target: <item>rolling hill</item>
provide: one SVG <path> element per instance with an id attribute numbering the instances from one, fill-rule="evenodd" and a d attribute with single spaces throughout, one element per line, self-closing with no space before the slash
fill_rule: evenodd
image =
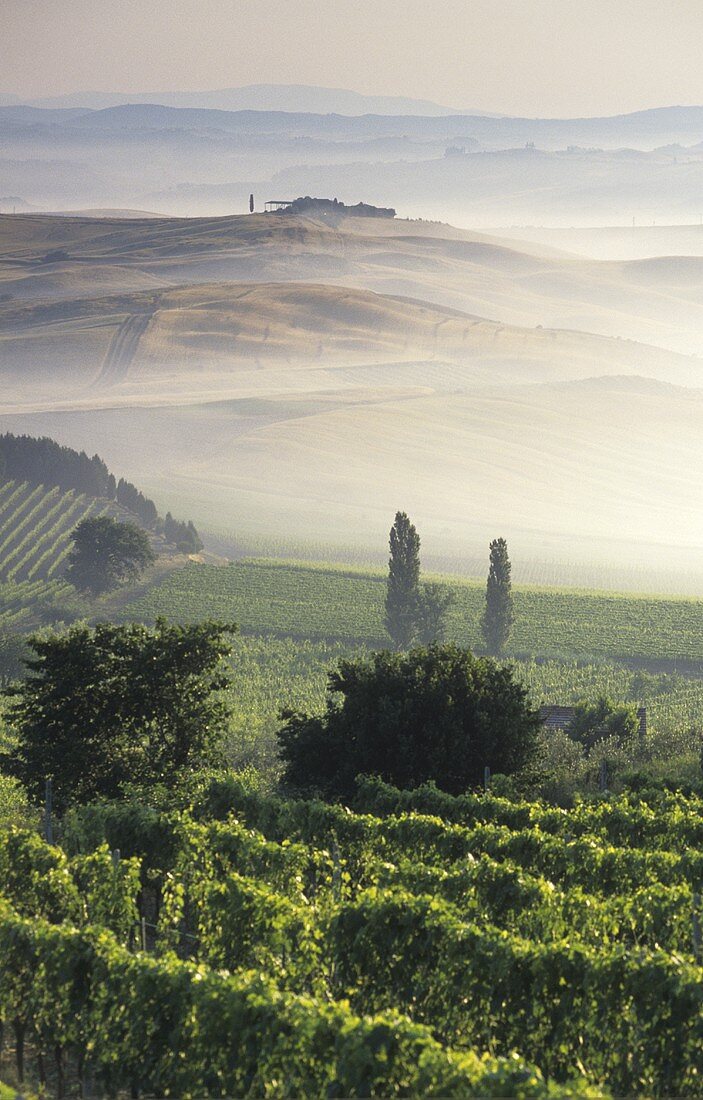
<path id="1" fill-rule="evenodd" d="M 463 113 L 430 101 L 397 96 L 378 96 L 362 94 L 351 90 L 296 84 L 257 84 L 202 92 L 161 92 L 125 93 L 81 92 L 32 100 L 30 106 L 49 108 L 84 108 L 98 110 L 111 106 L 140 103 L 155 104 L 177 107 L 205 108 L 232 111 L 250 110 L 336 113 L 346 115 L 380 114 L 401 115 L 443 115 Z M 18 97 L 5 97 L 17 104 L 23 101 Z"/>
<path id="2" fill-rule="evenodd" d="M 176 398 L 267 396 L 273 389 L 317 390 L 335 387 L 338 377 L 347 388 L 350 379 L 332 372 L 332 368 L 366 366 L 365 387 L 437 387 L 443 389 L 481 382 L 524 382 L 575 379 L 590 374 L 596 363 L 599 374 L 645 373 L 664 380 L 697 381 L 701 376 L 698 363 L 657 348 L 580 333 L 518 328 L 416 300 L 339 287 L 295 282 L 252 284 L 222 283 L 59 302 L 34 301 L 0 307 L 0 369 L 16 401 L 37 404 L 60 391 L 64 400 L 172 402 Z M 452 363 L 451 371 L 415 369 L 402 381 L 398 363 Z M 383 364 L 395 364 L 397 369 L 385 370 Z"/>
<path id="3" fill-rule="evenodd" d="M 653 263 L 591 261 L 541 243 L 515 242 L 429 222 L 382 219 L 348 218 L 334 225 L 312 218 L 261 215 L 203 219 L 61 218 L 21 215 L 0 217 L 0 321 L 5 329 L 4 311 L 32 299 L 94 298 L 103 295 L 224 282 L 310 282 L 413 298 L 515 326 L 569 329 L 656 344 L 687 354 L 703 353 L 703 260 L 694 256 Z"/>
<path id="4" fill-rule="evenodd" d="M 157 499 L 159 506 L 191 515 L 200 528 L 216 533 L 224 553 L 255 544 L 300 549 L 305 543 L 382 555 L 390 518 L 399 506 L 411 511 L 430 557 L 474 556 L 499 532 L 523 560 L 586 564 L 677 573 L 684 591 L 703 591 L 703 568 L 697 549 L 703 539 L 703 502 L 697 475 L 703 461 L 702 363 L 688 352 L 700 339 L 703 284 L 697 259 L 606 263 L 582 259 L 540 244 L 518 245 L 425 222 L 261 216 L 215 219 L 73 219 L 22 216 L 0 220 L 0 361 L 4 386 L 0 425 L 99 452 Z M 580 326 L 549 327 L 546 316 L 579 318 Z M 647 344 L 611 335 L 645 337 Z"/>

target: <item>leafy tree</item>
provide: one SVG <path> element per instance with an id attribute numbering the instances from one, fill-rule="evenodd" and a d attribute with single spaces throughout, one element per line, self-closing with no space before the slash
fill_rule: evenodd
<path id="1" fill-rule="evenodd" d="M 448 611 L 455 601 L 454 594 L 446 586 L 433 583 L 425 583 L 420 586 L 417 596 L 417 603 L 416 626 L 418 640 L 425 645 L 435 642 L 440 642 L 444 640 L 446 635 L 446 619 Z"/>
<path id="2" fill-rule="evenodd" d="M 418 609 L 418 591 L 420 572 L 420 561 L 419 557 L 420 539 L 416 529 L 405 512 L 397 512 L 389 537 L 390 556 L 385 607 L 386 612 L 385 621 L 386 628 L 396 648 L 403 649 L 412 644 L 416 633 Z"/>
<path id="3" fill-rule="evenodd" d="M 486 647 L 490 654 L 497 656 L 503 651 L 509 637 L 514 620 L 514 610 L 511 586 L 511 565 L 508 555 L 507 542 L 502 538 L 490 542 L 490 562 L 486 593 L 486 605 L 481 625 Z"/>
<path id="4" fill-rule="evenodd" d="M 24 661 L 27 655 L 27 651 L 24 636 L 0 630 L 0 688 L 9 684 L 12 680 L 19 679 L 24 670 Z"/>
<path id="5" fill-rule="evenodd" d="M 119 795 L 127 782 L 142 785 L 175 784 L 181 775 L 219 759 L 219 745 L 230 711 L 220 692 L 228 683 L 222 663 L 231 650 L 225 636 L 236 628 L 214 621 L 180 627 L 159 619 L 153 629 L 135 624 L 125 625 L 101 624 L 92 629 L 79 624 L 63 635 L 33 635 L 28 642 L 35 656 L 26 662 L 31 674 L 14 690 L 8 725 L 17 746 L 0 761 L 3 771 L 24 783 L 34 798 L 41 799 L 46 778 L 53 778 L 56 807 Z"/>
<path id="6" fill-rule="evenodd" d="M 121 477 L 116 486 L 115 497 L 118 503 L 138 517 L 147 528 L 153 529 L 157 523 L 158 515 L 155 504 L 147 498 L 131 483 Z"/>
<path id="7" fill-rule="evenodd" d="M 589 752 L 597 743 L 613 737 L 621 746 L 631 742 L 639 735 L 639 720 L 635 706 L 615 704 L 605 697 L 601 697 L 594 704 L 582 703 L 576 706 L 574 718 L 569 726 L 568 734 L 571 739 L 578 742 Z"/>
<path id="8" fill-rule="evenodd" d="M 187 522 L 174 520 L 170 512 L 167 512 L 163 526 L 163 533 L 166 541 L 174 545 L 183 553 L 196 553 L 203 548 L 203 544 L 191 520 Z"/>
<path id="9" fill-rule="evenodd" d="M 77 589 L 97 595 L 138 577 L 155 559 L 148 537 L 142 529 L 131 523 L 121 523 L 107 516 L 86 518 L 78 524 L 72 535 L 74 545 L 69 558 L 68 578 Z"/>
<path id="10" fill-rule="evenodd" d="M 526 688 L 514 681 L 512 671 L 487 658 L 476 658 L 467 650 L 448 644 L 414 649 L 407 653 L 379 652 L 368 658 L 341 661 L 329 677 L 327 709 L 322 716 L 284 712 L 285 723 L 278 735 L 286 782 L 298 790 L 316 790 L 329 797 L 350 797 L 358 774 L 374 775 L 403 789 L 431 781 L 452 794 L 482 783 L 485 766 L 509 776 L 532 762 L 541 718 L 528 702 Z"/>

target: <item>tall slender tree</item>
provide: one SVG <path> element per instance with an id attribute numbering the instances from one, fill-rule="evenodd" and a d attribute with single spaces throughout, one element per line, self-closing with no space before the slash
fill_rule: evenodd
<path id="1" fill-rule="evenodd" d="M 487 650 L 490 654 L 497 656 L 502 652 L 508 640 L 514 620 L 514 607 L 511 586 L 511 566 L 506 539 L 500 538 L 490 542 L 490 562 L 486 593 L 486 604 L 482 622 L 482 630 Z"/>
<path id="2" fill-rule="evenodd" d="M 385 622 L 387 630 L 396 648 L 400 650 L 408 648 L 414 640 L 417 628 L 420 568 L 420 539 L 416 529 L 405 512 L 397 512 L 390 532 L 389 545 L 390 549 L 389 568 L 385 608 L 386 612 Z"/>

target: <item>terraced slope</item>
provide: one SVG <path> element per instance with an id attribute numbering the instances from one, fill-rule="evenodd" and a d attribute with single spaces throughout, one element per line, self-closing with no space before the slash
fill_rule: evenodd
<path id="1" fill-rule="evenodd" d="M 64 492 L 60 489 L 9 481 L 0 485 L 0 582 L 22 583 L 57 579 L 70 548 L 70 534 L 77 524 L 89 515 L 115 509 L 111 505 L 72 491 Z"/>

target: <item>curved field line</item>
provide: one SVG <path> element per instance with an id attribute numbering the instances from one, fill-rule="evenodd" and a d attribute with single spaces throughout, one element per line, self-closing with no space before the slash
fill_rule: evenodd
<path id="1" fill-rule="evenodd" d="M 105 356 L 100 374 L 96 380 L 94 385 L 111 384 L 121 381 L 126 375 L 136 352 L 141 338 L 144 334 L 155 311 L 156 305 L 148 309 L 131 314 L 125 318 L 114 334 Z"/>

